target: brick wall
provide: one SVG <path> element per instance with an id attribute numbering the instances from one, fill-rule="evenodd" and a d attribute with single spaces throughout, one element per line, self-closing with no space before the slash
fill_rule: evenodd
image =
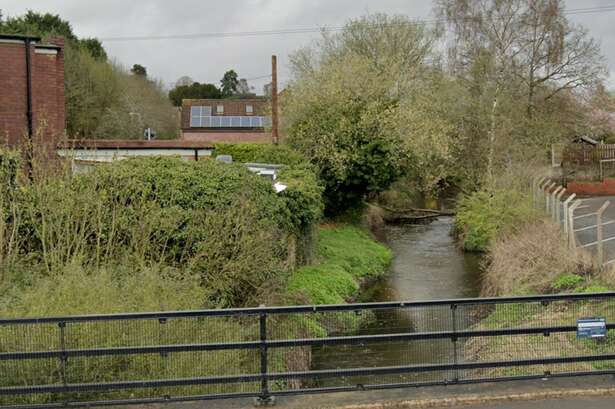
<path id="1" fill-rule="evenodd" d="M 59 139 L 65 134 L 64 73 L 64 64 L 63 43 L 62 39 L 54 39 L 52 43 L 55 47 L 32 45 L 31 50 L 32 100 L 33 122 L 33 139 L 35 151 L 43 153 L 47 156 L 52 154 Z M 0 105 L 0 144 L 12 147 L 24 148 L 27 135 L 27 83 L 25 53 L 25 43 L 15 40 L 7 40 L 0 38 Z"/>
<path id="2" fill-rule="evenodd" d="M 608 179 L 608 178 L 601 182 L 569 182 L 566 188 L 569 193 L 574 193 L 580 196 L 610 196 L 615 195 L 615 179 Z"/>

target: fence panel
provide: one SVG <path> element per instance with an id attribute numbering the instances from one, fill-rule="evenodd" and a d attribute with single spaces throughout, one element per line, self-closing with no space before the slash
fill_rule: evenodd
<path id="1" fill-rule="evenodd" d="M 479 382 L 550 377 L 615 374 L 615 293 L 547 296 L 321 306 L 308 306 L 30 319 L 0 319 L 0 404 L 1 408 L 125 404 L 249 397 L 266 400 L 279 395 Z M 604 320 L 607 333 L 596 339 L 577 339 L 577 319 L 597 316 Z"/>

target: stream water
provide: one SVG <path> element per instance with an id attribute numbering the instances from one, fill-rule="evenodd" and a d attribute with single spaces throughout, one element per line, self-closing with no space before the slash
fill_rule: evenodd
<path id="1" fill-rule="evenodd" d="M 386 227 L 386 240 L 395 255 L 388 275 L 365 290 L 359 302 L 405 301 L 474 297 L 480 293 L 480 257 L 474 254 L 465 253 L 459 249 L 450 233 L 453 219 L 449 217 L 442 217 L 429 224 L 421 225 L 392 225 Z M 314 349 L 312 353 L 312 369 L 356 368 L 445 361 L 451 352 L 450 340 L 438 342 L 404 342 L 349 346 L 345 345 L 335 345 Z M 372 319 L 366 319 L 358 330 L 353 330 L 352 334 L 375 334 L 415 331 L 432 331 L 439 327 L 438 323 L 449 319 L 450 311 L 421 311 L 379 310 Z M 332 386 L 334 381 L 324 381 L 321 386 Z M 412 379 L 398 377 L 397 381 L 408 381 Z M 357 384 L 370 381 L 353 379 Z"/>

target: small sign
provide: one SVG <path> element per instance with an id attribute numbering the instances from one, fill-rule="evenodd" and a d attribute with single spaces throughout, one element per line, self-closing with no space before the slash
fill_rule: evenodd
<path id="1" fill-rule="evenodd" d="M 602 338 L 606 337 L 607 331 L 605 318 L 585 318 L 577 320 L 577 339 L 585 339 Z"/>

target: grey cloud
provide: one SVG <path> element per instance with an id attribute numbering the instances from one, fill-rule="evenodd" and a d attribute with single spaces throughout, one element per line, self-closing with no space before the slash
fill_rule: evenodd
<path id="1" fill-rule="evenodd" d="M 349 19 L 370 12 L 402 13 L 415 18 L 431 18 L 432 0 L 227 0 L 222 2 L 211 0 L 158 0 L 138 1 L 116 0 L 3 0 L 1 7 L 6 15 L 20 15 L 28 9 L 56 13 L 70 21 L 79 36 L 106 38 L 110 37 L 164 35 L 222 32 L 237 32 L 306 27 L 339 26 Z M 233 68 L 243 77 L 257 77 L 270 73 L 270 55 L 277 54 L 280 62 L 280 76 L 283 81 L 288 78 L 288 55 L 294 50 L 310 42 L 318 34 L 285 34 L 287 35 L 229 38 L 210 38 L 150 41 L 105 42 L 104 46 L 112 57 L 125 66 L 137 63 L 147 66 L 149 73 L 169 84 L 184 74 L 202 82 L 218 82 L 224 71 Z M 611 28 L 613 13 L 570 16 L 573 20 L 586 26 L 592 35 L 600 40 L 611 71 L 615 71 L 615 32 Z M 613 4 L 610 0 L 569 1 L 569 8 L 587 7 Z M 261 90 L 266 79 L 252 81 L 257 91 Z"/>

